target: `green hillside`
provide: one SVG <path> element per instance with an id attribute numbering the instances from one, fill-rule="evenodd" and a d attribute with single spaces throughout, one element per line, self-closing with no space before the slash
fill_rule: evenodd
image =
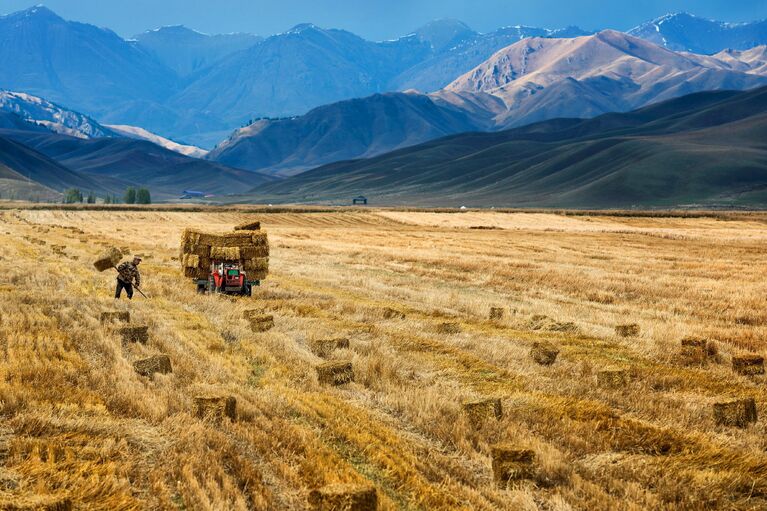
<path id="1" fill-rule="evenodd" d="M 503 132 L 461 134 L 369 159 L 331 164 L 255 190 L 249 201 L 345 203 L 361 193 L 377 205 L 468 206 L 506 207 L 523 206 L 594 208 L 722 206 L 767 206 L 767 87 L 746 92 L 721 92 L 693 94 L 624 114 L 609 114 L 591 120 L 558 119 Z"/>

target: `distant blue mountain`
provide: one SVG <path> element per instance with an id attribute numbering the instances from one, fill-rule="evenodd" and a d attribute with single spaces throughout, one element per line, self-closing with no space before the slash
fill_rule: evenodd
<path id="1" fill-rule="evenodd" d="M 702 54 L 714 54 L 726 49 L 743 50 L 767 44 L 767 20 L 758 21 L 749 23 L 729 23 L 706 19 L 682 12 L 666 15 L 645 23 L 631 30 L 628 34 L 645 39 L 675 51 L 685 51 Z"/>

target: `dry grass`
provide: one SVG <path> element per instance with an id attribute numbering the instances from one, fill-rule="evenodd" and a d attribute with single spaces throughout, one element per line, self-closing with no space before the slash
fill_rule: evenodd
<path id="1" fill-rule="evenodd" d="M 375 486 L 379 509 L 539 509 L 543 510 L 760 509 L 767 508 L 767 382 L 763 374 L 741 375 L 732 371 L 732 356 L 765 355 L 767 332 L 765 215 L 750 214 L 679 217 L 487 213 L 445 214 L 397 211 L 273 212 L 259 218 L 271 235 L 270 276 L 250 299 L 197 295 L 193 284 L 179 275 L 178 236 L 186 226 L 225 231 L 254 217 L 249 211 L 9 210 L 0 211 L 0 392 L 0 502 L 70 501 L 73 509 L 308 509 L 312 489 Z M 146 257 L 141 266 L 149 301 L 137 296 L 132 303 L 112 301 L 114 274 L 96 272 L 91 263 L 108 246 L 127 246 Z M 492 446 L 504 445 L 533 454 L 529 474 L 506 490 L 493 481 Z M 130 312 L 131 326 L 148 326 L 148 343 L 122 343 L 120 322 L 101 324 L 102 312 Z M 321 384 L 316 367 L 329 363 L 351 362 L 355 381 L 338 386 Z M 737 427 L 717 424 L 714 404 L 753 399 L 760 418 L 753 424 L 749 407 L 735 411 Z M 500 397 L 504 413 L 477 422 L 465 414 L 462 404 Z M 237 409 L 198 417 L 199 396 L 235 398 Z M 140 376 L 133 364 L 162 354 L 169 355 L 173 373 Z M 529 355 L 536 346 L 552 345 L 560 352 L 552 366 L 539 365 Z M 271 330 L 253 333 L 246 310 L 274 318 Z M 639 326 L 637 336 L 616 336 L 616 325 Z M 318 340 L 352 339 L 318 353 Z M 701 345 L 681 345 L 684 338 L 705 339 Z M 690 349 L 696 349 L 696 364 L 684 362 Z M 503 308 L 506 314 L 490 319 L 491 307 Z"/>

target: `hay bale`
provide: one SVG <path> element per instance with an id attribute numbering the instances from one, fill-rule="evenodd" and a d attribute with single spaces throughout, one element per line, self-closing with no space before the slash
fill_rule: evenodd
<path id="1" fill-rule="evenodd" d="M 100 255 L 93 263 L 95 268 L 100 272 L 102 272 L 118 265 L 122 258 L 122 252 L 118 249 L 113 247 L 108 250 Z"/>
<path id="2" fill-rule="evenodd" d="M 17 490 L 19 487 L 20 474 L 18 472 L 4 468 L 5 467 L 0 466 L 0 491 L 10 491 Z"/>
<path id="3" fill-rule="evenodd" d="M 367 485 L 339 484 L 332 484 L 311 491 L 308 496 L 308 503 L 313 511 L 376 511 L 378 506 L 377 499 L 377 493 L 375 488 Z"/>
<path id="4" fill-rule="evenodd" d="M 757 355 L 741 355 L 741 356 L 732 356 L 732 368 L 734 372 L 743 375 L 758 375 L 765 374 L 764 361 L 764 357 Z"/>
<path id="5" fill-rule="evenodd" d="M 707 361 L 708 355 L 707 350 L 708 340 L 700 338 L 688 337 L 681 340 L 680 361 L 686 365 L 702 365 Z"/>
<path id="6" fill-rule="evenodd" d="M 184 254 L 181 260 L 183 265 L 185 269 L 187 268 L 191 268 L 195 269 L 199 267 L 200 263 L 200 256 L 193 254 Z"/>
<path id="7" fill-rule="evenodd" d="M 437 332 L 443 334 L 457 334 L 461 332 L 461 327 L 458 323 L 452 322 L 448 322 L 437 325 Z"/>
<path id="8" fill-rule="evenodd" d="M 402 312 L 392 308 L 387 307 L 382 309 L 382 316 L 386 319 L 405 319 L 406 315 Z"/>
<path id="9" fill-rule="evenodd" d="M 243 261 L 243 267 L 246 272 L 256 272 L 267 271 L 269 267 L 269 258 L 255 258 L 253 259 L 248 259 Z"/>
<path id="10" fill-rule="evenodd" d="M 268 237 L 266 231 L 250 231 L 250 243 L 256 246 L 268 247 Z"/>
<path id="11" fill-rule="evenodd" d="M 167 374 L 172 373 L 172 368 L 170 359 L 168 355 L 159 355 L 134 362 L 134 368 L 137 373 L 143 376 L 151 377 L 154 373 Z"/>
<path id="12" fill-rule="evenodd" d="M 212 246 L 210 250 L 210 258 L 214 260 L 231 261 L 239 261 L 241 257 L 239 247 L 234 247 Z"/>
<path id="13" fill-rule="evenodd" d="M 209 258 L 210 256 L 211 247 L 208 245 L 195 244 L 182 242 L 181 249 L 181 255 L 187 254 L 194 255 L 201 257 Z"/>
<path id="14" fill-rule="evenodd" d="M 109 311 L 107 312 L 102 312 L 100 316 L 100 321 L 102 324 L 107 323 L 119 322 L 130 323 L 130 311 Z"/>
<path id="15" fill-rule="evenodd" d="M 535 452 L 528 449 L 519 449 L 513 446 L 505 444 L 491 446 L 491 451 L 493 478 L 496 484 L 501 488 L 505 488 L 509 482 L 531 479 L 535 476 Z"/>
<path id="16" fill-rule="evenodd" d="M 552 364 L 556 361 L 559 351 L 555 346 L 547 342 L 535 342 L 530 352 L 530 357 L 538 364 L 547 366 Z"/>
<path id="17" fill-rule="evenodd" d="M 148 326 L 133 326 L 131 327 L 124 327 L 119 329 L 119 333 L 124 343 L 137 343 L 146 344 L 149 339 Z"/>
<path id="18" fill-rule="evenodd" d="M 0 497 L 0 508 L 4 511 L 70 511 L 73 509 L 72 502 L 68 497 L 61 495 L 41 495 L 37 494 L 28 496 L 14 496 Z"/>
<path id="19" fill-rule="evenodd" d="M 261 229 L 260 221 L 250 221 L 239 224 L 234 227 L 234 231 L 257 231 Z"/>
<path id="20" fill-rule="evenodd" d="M 498 321 L 503 319 L 506 313 L 506 309 L 502 307 L 490 307 L 489 319 L 492 320 Z"/>
<path id="21" fill-rule="evenodd" d="M 247 318 L 250 324 L 250 327 L 253 332 L 258 333 L 267 331 L 271 329 L 275 326 L 274 320 L 272 315 L 255 315 Z"/>
<path id="22" fill-rule="evenodd" d="M 247 260 L 261 258 L 268 258 L 269 254 L 269 250 L 268 246 L 258 246 L 250 244 L 251 245 L 246 245 L 240 246 L 240 254 L 243 260 Z"/>
<path id="23" fill-rule="evenodd" d="M 630 324 L 617 325 L 615 328 L 616 335 L 623 337 L 637 337 L 640 333 L 640 325 L 634 323 Z"/>
<path id="24" fill-rule="evenodd" d="M 621 387 L 628 384 L 629 378 L 628 372 L 623 369 L 605 369 L 597 372 L 597 382 L 600 387 Z"/>
<path id="25" fill-rule="evenodd" d="M 352 364 L 350 361 L 330 361 L 319 365 L 316 368 L 319 383 L 330 385 L 341 385 L 354 381 L 354 374 Z"/>
<path id="26" fill-rule="evenodd" d="M 757 412 L 755 400 L 751 398 L 745 399 L 736 399 L 713 404 L 713 410 L 714 420 L 717 425 L 744 428 L 750 423 L 755 423 L 757 420 Z"/>
<path id="27" fill-rule="evenodd" d="M 225 417 L 236 422 L 236 398 L 232 396 L 198 396 L 194 398 L 195 408 L 195 417 L 205 420 L 210 420 L 220 423 Z"/>
<path id="28" fill-rule="evenodd" d="M 248 271 L 248 279 L 252 281 L 254 280 L 259 281 L 265 280 L 266 279 L 268 275 L 268 271 L 266 270 L 258 271 L 254 271 L 250 270 L 252 271 Z"/>
<path id="29" fill-rule="evenodd" d="M 350 345 L 349 339 L 343 338 L 337 338 L 335 339 L 319 339 L 310 341 L 310 349 L 316 356 L 324 358 L 329 357 L 333 351 L 341 349 L 348 349 Z"/>
<path id="30" fill-rule="evenodd" d="M 488 419 L 501 419 L 503 415 L 501 398 L 487 398 L 477 400 L 467 401 L 462 404 L 463 410 L 468 420 L 476 429 Z"/>

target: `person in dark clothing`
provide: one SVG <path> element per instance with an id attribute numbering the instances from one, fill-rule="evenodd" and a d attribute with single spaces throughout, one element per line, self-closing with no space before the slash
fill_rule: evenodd
<path id="1" fill-rule="evenodd" d="M 132 262 L 123 262 L 117 269 L 118 273 L 116 290 L 115 295 L 115 299 L 121 299 L 122 290 L 124 289 L 129 300 L 132 299 L 133 293 L 133 286 L 140 289 L 141 277 L 137 267 L 141 262 L 141 258 L 135 256 Z"/>

